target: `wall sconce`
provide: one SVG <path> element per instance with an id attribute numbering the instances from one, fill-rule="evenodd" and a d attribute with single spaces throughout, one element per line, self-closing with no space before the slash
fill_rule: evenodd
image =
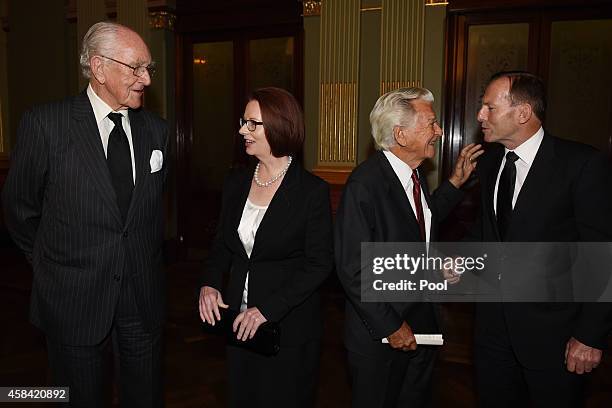
<path id="1" fill-rule="evenodd" d="M 194 57 L 193 62 L 194 64 L 199 65 L 203 65 L 207 63 L 207 59 L 204 57 Z"/>

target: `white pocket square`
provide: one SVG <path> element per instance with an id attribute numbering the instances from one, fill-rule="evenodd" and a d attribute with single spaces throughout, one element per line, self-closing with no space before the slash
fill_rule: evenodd
<path id="1" fill-rule="evenodd" d="M 151 173 L 158 172 L 156 171 L 162 170 L 161 169 L 163 165 L 163 155 L 161 151 L 159 150 L 153 150 L 151 156 L 150 161 Z"/>

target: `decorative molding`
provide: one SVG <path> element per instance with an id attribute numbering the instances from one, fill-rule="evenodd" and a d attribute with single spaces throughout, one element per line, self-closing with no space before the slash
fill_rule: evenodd
<path id="1" fill-rule="evenodd" d="M 302 0 L 303 8 L 302 15 L 303 17 L 316 16 L 321 16 L 321 5 L 323 0 Z M 375 11 L 381 11 L 383 6 L 367 6 L 365 7 L 360 7 L 360 12 Z"/>
<path id="2" fill-rule="evenodd" d="M 381 94 L 400 87 L 421 86 L 423 79 L 423 61 L 424 39 L 425 9 L 423 1 L 382 0 L 381 33 L 380 90 Z"/>
<path id="3" fill-rule="evenodd" d="M 324 165 L 331 165 L 335 163 L 346 166 L 356 164 L 357 124 L 358 86 L 357 82 L 334 82 L 320 84 L 320 114 L 318 163 Z"/>
<path id="4" fill-rule="evenodd" d="M 357 160 L 358 99 L 360 29 L 360 0 L 323 0 L 321 12 L 320 67 L 319 130 L 317 167 L 350 167 L 355 165 Z"/>
<path id="5" fill-rule="evenodd" d="M 176 20 L 177 18 L 175 14 L 165 11 L 156 11 L 154 12 L 149 12 L 149 24 L 150 28 L 157 29 L 165 29 L 173 32 L 176 25 Z"/>
<path id="6" fill-rule="evenodd" d="M 305 16 L 320 16 L 321 14 L 321 10 L 322 0 L 304 0 L 302 1 L 303 7 L 303 11 L 302 15 Z"/>
<path id="7" fill-rule="evenodd" d="M 322 167 L 317 167 L 312 170 L 313 174 L 314 174 L 321 178 L 331 185 L 344 185 L 353 169 L 353 167 L 330 167 L 320 166 Z"/>
<path id="8" fill-rule="evenodd" d="M 374 6 L 372 7 L 364 7 L 360 8 L 361 13 L 362 12 L 369 11 L 380 11 L 382 10 L 382 6 Z"/>
<path id="9" fill-rule="evenodd" d="M 381 95 L 390 91 L 401 88 L 416 87 L 422 87 L 422 83 L 419 79 L 414 81 L 381 81 L 380 86 L 380 91 Z"/>
<path id="10" fill-rule="evenodd" d="M 445 6 L 449 4 L 449 2 L 444 0 L 425 0 L 425 5 L 428 6 Z"/>
<path id="11" fill-rule="evenodd" d="M 176 9 L 176 0 L 146 0 L 146 7 L 151 13 L 163 11 L 174 10 Z M 92 0 L 89 2 L 93 5 L 100 5 L 104 10 L 104 19 L 115 19 L 117 15 L 117 0 Z M 77 19 L 78 6 L 77 4 L 78 0 L 66 0 L 66 19 L 74 23 Z M 160 27 L 155 27 L 151 24 L 151 28 L 167 28 L 165 29 L 174 30 L 172 28 Z M 176 20 L 176 16 L 174 16 L 173 27 Z M 128 2 L 132 0 L 124 0 Z"/>

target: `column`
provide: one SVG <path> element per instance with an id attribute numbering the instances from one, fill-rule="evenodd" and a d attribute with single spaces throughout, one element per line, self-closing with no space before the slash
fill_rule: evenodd
<path id="1" fill-rule="evenodd" d="M 424 39 L 425 6 L 423 0 L 382 0 L 380 90 L 381 94 L 401 87 L 422 86 L 423 80 L 423 61 Z"/>
<path id="2" fill-rule="evenodd" d="M 323 0 L 321 4 L 320 37 L 320 50 L 319 121 L 317 162 L 315 171 L 333 184 L 342 184 L 349 170 L 357 164 L 358 97 L 359 71 L 360 20 L 360 0 Z"/>

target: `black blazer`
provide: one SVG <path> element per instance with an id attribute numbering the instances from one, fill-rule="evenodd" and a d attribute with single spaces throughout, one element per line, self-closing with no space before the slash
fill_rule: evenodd
<path id="1" fill-rule="evenodd" d="M 545 135 L 516 201 L 511 222 L 504 241 L 513 242 L 609 242 L 612 237 L 612 188 L 610 167 L 606 157 L 590 146 Z M 535 368 L 556 365 L 563 361 L 566 341 L 572 336 L 584 343 L 598 348 L 605 348 L 608 334 L 612 325 L 610 304 L 578 303 L 505 303 L 502 307 L 508 329 L 508 335 L 519 360 L 525 366 Z M 471 236 L 486 242 L 500 241 L 493 204 L 494 187 L 504 152 L 503 145 L 491 144 L 479 160 L 477 172 L 481 185 L 480 213 Z M 498 306 L 479 302 L 476 311 L 476 336 L 489 325 L 492 319 L 499 318 Z M 502 276 L 501 283 L 513 277 Z"/>
<path id="2" fill-rule="evenodd" d="M 25 113 L 18 131 L 17 143 L 12 153 L 11 165 L 3 192 L 3 202 L 6 224 L 14 240 L 31 262 L 34 272 L 30 315 L 31 321 L 50 335 L 68 344 L 96 344 L 106 336 L 111 326 L 122 280 L 132 278 L 137 303 L 144 322 L 151 329 L 160 327 L 164 314 L 165 290 L 161 250 L 163 239 L 162 191 L 166 177 L 166 165 L 159 171 L 151 173 L 150 160 L 153 150 L 160 150 L 166 163 L 168 135 L 165 121 L 153 114 L 142 110 L 129 110 L 135 160 L 136 182 L 125 224 L 122 222 L 93 111 L 87 95 L 83 93 L 60 102 L 39 106 Z"/>
<path id="3" fill-rule="evenodd" d="M 366 355 L 382 355 L 393 351 L 387 344 L 381 344 L 381 339 L 388 336 L 397 330 L 404 320 L 410 325 L 414 333 L 435 333 L 440 331 L 433 304 L 420 302 L 388 303 L 361 303 L 361 269 L 361 242 L 416 242 L 421 241 L 418 223 L 400 181 L 383 152 L 378 152 L 354 169 L 345 186 L 337 214 L 335 232 L 335 253 L 336 269 L 347 296 L 346 308 L 345 341 L 348 349 Z M 420 177 L 422 188 L 432 215 L 431 240 L 435 240 L 438 232 L 437 225 L 463 197 L 463 193 L 447 181 L 443 182 L 433 195 L 429 194 L 425 177 Z"/>
<path id="4" fill-rule="evenodd" d="M 303 169 L 295 160 L 290 166 L 271 202 L 258 228 L 250 259 L 246 253 L 237 231 L 251 184 L 254 168 L 233 171 L 227 178 L 223 190 L 222 208 L 216 236 L 206 263 L 202 286 L 210 286 L 219 290 L 223 289 L 223 275 L 229 273 L 227 286 L 223 292 L 225 301 L 233 310 L 239 310 L 246 278 L 248 271 L 249 276 L 248 307 L 257 307 L 267 320 L 279 322 L 281 330 L 281 346 L 302 344 L 312 339 L 320 338 L 322 324 L 318 288 L 333 268 L 332 226 L 328 184 Z"/>

